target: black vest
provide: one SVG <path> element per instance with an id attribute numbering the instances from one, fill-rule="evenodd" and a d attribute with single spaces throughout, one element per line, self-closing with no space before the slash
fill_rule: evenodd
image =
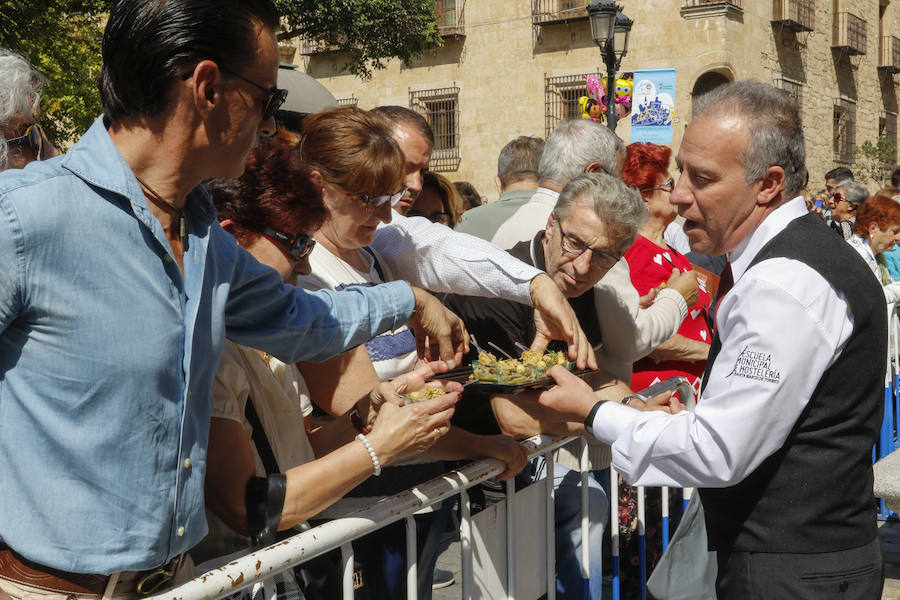
<path id="1" fill-rule="evenodd" d="M 873 493 L 872 449 L 882 423 L 887 327 L 886 307 L 883 290 L 859 255 L 842 239 L 833 235 L 818 217 L 812 214 L 796 219 L 761 249 L 750 266 L 771 258 L 784 257 L 803 262 L 821 274 L 848 302 L 853 318 L 853 330 L 845 348 L 832 367 L 822 375 L 807 406 L 793 428 L 783 446 L 741 482 L 731 487 L 699 490 L 706 516 L 710 550 L 769 552 L 810 553 L 846 550 L 872 542 L 877 534 Z M 714 344 L 708 361 L 712 364 L 720 346 Z"/>

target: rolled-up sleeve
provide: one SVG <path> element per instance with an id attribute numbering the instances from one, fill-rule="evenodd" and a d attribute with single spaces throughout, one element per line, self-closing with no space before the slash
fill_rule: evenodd
<path id="1" fill-rule="evenodd" d="M 530 282 L 541 271 L 514 258 L 505 251 L 482 239 L 433 223 L 422 217 L 408 218 L 393 212 L 391 223 L 379 228 L 371 245 L 387 263 L 396 278 L 405 280 L 436 293 L 447 293 L 494 298 L 503 298 L 530 305 Z"/>

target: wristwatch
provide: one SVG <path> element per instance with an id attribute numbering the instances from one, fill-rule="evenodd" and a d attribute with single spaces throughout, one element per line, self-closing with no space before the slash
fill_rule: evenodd
<path id="1" fill-rule="evenodd" d="M 596 437 L 593 430 L 593 424 L 596 414 L 599 409 L 607 400 L 598 400 L 592 408 L 585 419 L 584 424 L 587 431 L 590 435 Z"/>

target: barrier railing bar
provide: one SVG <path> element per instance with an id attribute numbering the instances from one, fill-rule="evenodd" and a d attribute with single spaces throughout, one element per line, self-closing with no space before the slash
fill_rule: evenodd
<path id="1" fill-rule="evenodd" d="M 417 558 L 418 554 L 417 549 L 417 533 L 415 520 L 413 516 L 407 516 L 405 520 L 406 522 L 406 546 L 407 568 L 407 596 L 408 600 L 417 600 Z"/>
<path id="2" fill-rule="evenodd" d="M 610 507 L 610 528 L 612 571 L 612 600 L 619 600 L 620 596 L 620 579 L 619 570 L 620 566 L 619 545 L 619 519 L 618 521 L 619 509 L 618 474 L 612 464 L 609 469 L 610 475 L 610 495 L 609 499 Z"/>
<path id="3" fill-rule="evenodd" d="M 156 596 L 149 596 L 144 600 L 210 600 L 234 593 L 341 546 L 345 543 L 386 526 L 415 513 L 425 506 L 440 502 L 459 493 L 461 487 L 469 487 L 495 476 L 506 468 L 501 461 L 494 459 L 481 459 L 401 493 L 382 499 L 372 505 L 327 522 L 272 545 L 247 554 Z M 522 442 L 530 457 L 559 448 L 575 438 L 567 437 L 534 436 Z"/>
<path id="4" fill-rule="evenodd" d="M 580 451 L 579 465 L 580 469 L 581 493 L 581 536 L 582 560 L 581 567 L 584 589 L 584 598 L 590 598 L 590 567 L 589 520 L 590 517 L 588 479 L 590 475 L 589 471 L 588 454 L 588 447 L 586 439 L 582 437 L 579 441 Z M 595 551 L 602 551 L 602 549 L 595 549 Z"/>
<path id="5" fill-rule="evenodd" d="M 515 483 L 514 479 L 510 479 L 505 482 L 506 502 L 506 530 L 507 550 L 506 554 L 507 560 L 507 587 L 506 591 L 508 600 L 515 600 L 515 503 Z"/>
<path id="6" fill-rule="evenodd" d="M 556 584 L 554 575 L 555 571 L 555 491 L 554 487 L 555 467 L 551 453 L 546 453 L 543 457 L 546 464 L 546 478 L 544 482 L 545 487 L 546 499 L 545 530 L 547 538 L 546 563 L 547 565 L 547 600 L 555 600 Z"/>
<path id="7" fill-rule="evenodd" d="M 472 594 L 471 592 L 473 572 L 473 550 L 471 546 L 471 507 L 469 494 L 466 489 L 461 489 L 460 494 L 460 544 L 462 575 L 462 598 L 471 598 Z"/>
<path id="8" fill-rule="evenodd" d="M 638 543 L 639 565 L 640 596 L 641 600 L 646 600 L 647 559 L 646 552 L 646 543 L 645 512 L 646 508 L 645 499 L 645 488 L 642 486 L 637 488 L 638 517 L 637 526 Z"/>
<path id="9" fill-rule="evenodd" d="M 661 504 L 662 534 L 662 553 L 667 549 L 670 537 L 669 530 L 670 525 L 669 514 L 669 488 L 665 486 L 661 488 L 662 497 Z"/>
<path id="10" fill-rule="evenodd" d="M 354 596 L 354 554 L 352 545 L 349 541 L 341 545 L 342 565 L 342 598 L 345 600 L 353 600 Z"/>

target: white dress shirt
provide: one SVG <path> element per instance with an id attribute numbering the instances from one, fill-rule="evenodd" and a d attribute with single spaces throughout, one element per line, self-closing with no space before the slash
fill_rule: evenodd
<path id="1" fill-rule="evenodd" d="M 391 224 L 381 224 L 370 247 L 378 252 L 398 280 L 404 280 L 436 293 L 454 293 L 474 296 L 504 298 L 531 306 L 530 283 L 541 271 L 514 258 L 505 251 L 482 239 L 453 230 L 443 225 L 434 223 L 423 217 L 406 217 L 393 210 Z"/>
<path id="2" fill-rule="evenodd" d="M 592 429 L 598 438 L 613 444 L 613 464 L 629 482 L 638 485 L 725 487 L 738 483 L 781 447 L 806 406 L 823 373 L 835 362 L 853 331 L 852 315 L 846 300 L 821 275 L 800 261 L 784 258 L 769 259 L 747 268 L 760 249 L 794 219 L 808 214 L 803 199 L 798 197 L 773 211 L 730 255 L 735 285 L 722 299 L 715 319 L 723 346 L 709 375 L 709 382 L 694 411 L 671 415 L 660 412 L 640 412 L 610 401 L 597 410 Z"/>

